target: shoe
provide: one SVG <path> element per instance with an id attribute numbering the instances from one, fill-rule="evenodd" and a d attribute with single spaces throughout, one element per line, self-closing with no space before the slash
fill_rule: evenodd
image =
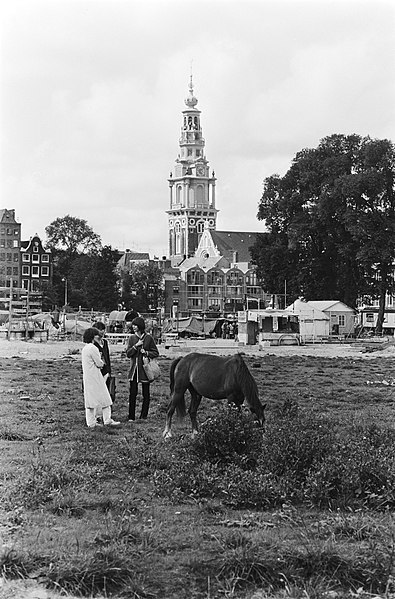
<path id="1" fill-rule="evenodd" d="M 128 422 L 135 422 L 135 418 L 128 418 Z"/>
<path id="2" fill-rule="evenodd" d="M 109 422 L 105 423 L 105 426 L 118 426 L 122 423 L 118 421 L 115 421 L 111 419 Z"/>
<path id="3" fill-rule="evenodd" d="M 96 420 L 96 422 L 95 426 L 99 426 L 99 427 L 103 426 L 103 424 L 100 420 Z"/>

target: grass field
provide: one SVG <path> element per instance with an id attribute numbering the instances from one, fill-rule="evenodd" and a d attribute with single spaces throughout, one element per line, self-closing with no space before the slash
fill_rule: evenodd
<path id="1" fill-rule="evenodd" d="M 71 355 L 60 359 L 30 360 L 10 357 L 1 359 L 0 443 L 1 483 L 0 527 L 2 542 L 0 565 L 7 584 L 3 589 L 4 596 L 22 599 L 21 581 L 27 580 L 53 597 L 57 592 L 65 596 L 184 599 L 261 599 L 271 597 L 395 597 L 394 520 L 395 488 L 381 478 L 367 493 L 363 485 L 338 502 L 335 489 L 322 491 L 322 468 L 303 475 L 310 485 L 291 479 L 301 466 L 272 480 L 257 459 L 253 466 L 238 463 L 239 456 L 198 462 L 196 446 L 191 460 L 190 422 L 173 419 L 173 439 L 162 439 L 167 402 L 170 359 L 161 358 L 162 378 L 153 384 L 149 420 L 127 424 L 127 360 L 119 356 L 113 359 L 113 371 L 120 374 L 113 416 L 123 424 L 118 428 L 89 430 L 85 427 L 79 356 Z M 356 461 L 365 459 L 360 445 L 364 429 L 377 439 L 366 448 L 378 447 L 378 460 L 388 465 L 386 473 L 395 474 L 390 438 L 394 431 L 394 389 L 390 384 L 395 369 L 391 359 L 361 359 L 265 356 L 244 358 L 259 386 L 262 401 L 267 403 L 267 437 L 273 444 L 272 456 L 267 446 L 262 455 L 276 466 L 292 446 L 291 460 L 301 452 L 319 453 L 320 447 L 305 449 L 310 442 L 320 438 L 314 428 L 333 426 L 333 434 L 342 437 L 342 456 L 347 455 L 348 440 L 355 429 L 360 437 L 349 445 L 354 474 Z M 199 422 L 213 422 L 219 413 L 225 423 L 227 407 L 203 399 L 199 414 Z M 303 415 L 296 428 L 280 419 L 282 405 L 300 406 Z M 278 488 L 287 479 L 283 500 Z M 249 427 L 249 416 L 242 414 L 245 427 Z M 256 490 L 258 478 L 265 486 Z M 312 480 L 319 489 L 311 493 Z"/>

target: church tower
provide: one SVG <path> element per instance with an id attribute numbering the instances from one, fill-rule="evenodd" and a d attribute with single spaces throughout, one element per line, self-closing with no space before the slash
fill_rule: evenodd
<path id="1" fill-rule="evenodd" d="M 173 266 L 177 266 L 186 258 L 193 255 L 205 228 L 215 229 L 217 212 L 215 205 L 215 173 L 209 174 L 209 164 L 205 155 L 205 141 L 202 135 L 200 120 L 201 111 L 196 108 L 198 101 L 193 92 L 192 74 L 189 85 L 189 95 L 185 100 L 186 109 L 182 112 L 183 118 L 179 143 L 180 151 L 175 163 L 174 174 L 170 173 L 169 183 L 170 191 L 170 207 L 167 211 L 169 230 L 169 255 Z"/>

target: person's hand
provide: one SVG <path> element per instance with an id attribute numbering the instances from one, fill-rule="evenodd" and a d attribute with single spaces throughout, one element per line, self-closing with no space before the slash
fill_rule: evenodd
<path id="1" fill-rule="evenodd" d="M 142 340 L 140 339 L 135 345 L 135 347 L 141 347 L 143 344 Z"/>

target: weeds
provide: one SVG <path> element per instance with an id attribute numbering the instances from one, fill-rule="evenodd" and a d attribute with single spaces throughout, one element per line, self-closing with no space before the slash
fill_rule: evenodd
<path id="1" fill-rule="evenodd" d="M 263 508 L 278 507 L 285 502 L 296 505 L 303 504 L 322 507 L 383 510 L 395 508 L 395 433 L 376 426 L 364 428 L 350 424 L 339 433 L 334 422 L 307 409 L 301 409 L 292 401 L 274 410 L 267 424 L 264 437 L 252 424 L 248 416 L 231 409 L 224 409 L 205 423 L 196 439 L 190 443 L 185 442 L 174 448 L 174 457 L 164 470 L 158 469 L 153 476 L 158 493 L 178 499 L 183 496 L 199 498 L 220 498 L 225 504 L 235 508 Z"/>
<path id="2" fill-rule="evenodd" d="M 75 595 L 89 597 L 102 593 L 106 596 L 113 594 L 126 586 L 134 587 L 133 574 L 133 564 L 128 560 L 119 557 L 111 550 L 102 549 L 92 555 L 80 556 L 78 559 L 71 563 L 63 561 L 51 566 L 46 576 L 48 585 L 54 588 L 62 590 Z M 133 590 L 134 596 L 138 595 L 143 596 L 141 589 L 136 588 Z"/>

